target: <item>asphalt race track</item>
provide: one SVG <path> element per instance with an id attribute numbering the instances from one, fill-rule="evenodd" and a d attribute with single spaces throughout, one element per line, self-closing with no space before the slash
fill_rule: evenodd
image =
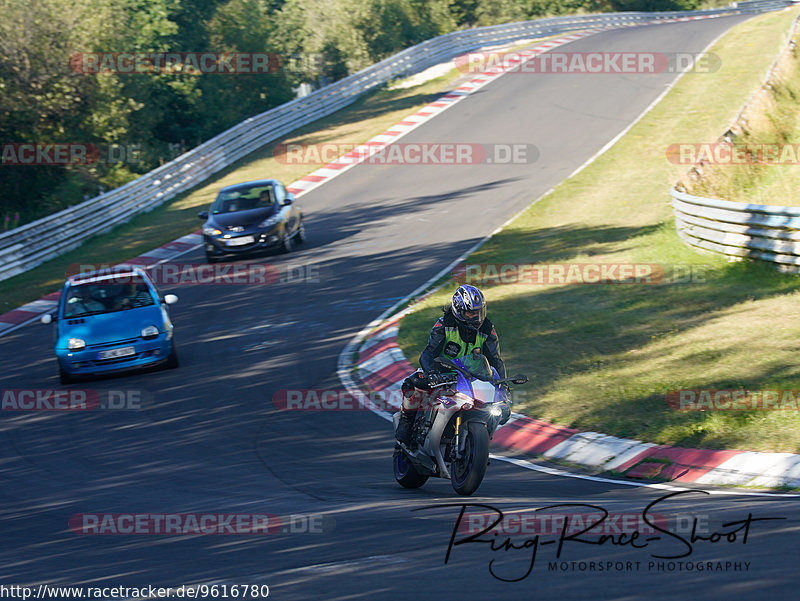
<path id="1" fill-rule="evenodd" d="M 2 412 L 0 427 L 0 583 L 87 586 L 177 586 L 203 583 L 268 585 L 274 599 L 638 599 L 793 598 L 795 594 L 798 516 L 797 498 L 692 493 L 663 501 L 650 511 L 671 520 L 698 520 L 700 538 L 691 543 L 651 531 L 598 545 L 565 540 L 557 565 L 557 535 L 543 533 L 532 567 L 534 534 L 513 534 L 516 549 L 483 543 L 455 545 L 445 561 L 460 503 L 480 503 L 514 513 L 561 503 L 587 503 L 636 519 L 648 504 L 673 491 L 552 475 L 493 460 L 478 494 L 458 499 L 447 481 L 434 479 L 417 491 L 401 489 L 391 472 L 392 437 L 388 422 L 366 411 L 306 412 L 276 411 L 271 397 L 279 389 L 342 388 L 336 376 L 337 355 L 363 326 L 576 169 L 637 117 L 676 76 L 663 74 L 507 74 L 403 138 L 403 142 L 534 143 L 540 155 L 532 165 L 359 166 L 304 196 L 300 202 L 307 216 L 309 243 L 290 254 L 254 259 L 299 273 L 310 266 L 318 270 L 318 283 L 301 281 L 264 285 L 177 285 L 161 289 L 181 297 L 172 309 L 182 365 L 178 370 L 123 376 L 69 387 L 147 391 L 147 400 L 139 410 L 76 412 Z M 294 528 L 266 535 L 89 535 L 70 532 L 70 516 L 88 513 L 120 514 L 237 513 L 294 516 Z M 563 47 L 563 51 L 699 52 L 742 16 L 606 31 Z M 49 327 L 36 323 L 0 338 L 2 389 L 59 389 Z M 180 260 L 202 263 L 202 250 Z"/>

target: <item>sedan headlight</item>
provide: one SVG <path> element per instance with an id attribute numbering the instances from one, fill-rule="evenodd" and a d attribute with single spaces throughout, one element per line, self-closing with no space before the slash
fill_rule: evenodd
<path id="1" fill-rule="evenodd" d="M 68 341 L 68 349 L 71 351 L 77 351 L 85 349 L 86 344 L 84 340 L 76 338 L 70 338 Z"/>
<path id="2" fill-rule="evenodd" d="M 276 225 L 280 220 L 280 215 L 274 215 L 270 217 L 259 223 L 259 227 L 264 228 L 270 228 Z"/>
<path id="3" fill-rule="evenodd" d="M 155 326 L 151 325 L 146 327 L 141 330 L 141 335 L 144 340 L 151 339 L 157 337 L 159 333 L 158 329 Z"/>
<path id="4" fill-rule="evenodd" d="M 204 226 L 202 230 L 204 234 L 211 236 L 215 236 L 220 235 L 222 234 L 221 230 L 212 227 L 206 226 Z"/>

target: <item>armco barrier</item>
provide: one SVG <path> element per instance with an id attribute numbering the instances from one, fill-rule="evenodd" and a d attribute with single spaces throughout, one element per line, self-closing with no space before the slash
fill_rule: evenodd
<path id="1" fill-rule="evenodd" d="M 688 244 L 697 248 L 724 254 L 733 257 L 748 257 L 774 262 L 791 271 L 800 270 L 800 208 L 750 204 L 693 196 L 672 188 L 671 193 L 678 235 Z"/>
<path id="2" fill-rule="evenodd" d="M 0 281 L 21 273 L 78 246 L 89 237 L 106 231 L 140 213 L 148 211 L 197 184 L 260 147 L 299 127 L 329 114 L 355 101 L 357 97 L 393 79 L 410 75 L 474 49 L 582 29 L 620 27 L 645 23 L 692 19 L 731 14 L 748 14 L 780 9 L 793 3 L 787 0 L 759 0 L 717 9 L 647 13 L 616 13 L 560 17 L 453 32 L 418 44 L 361 71 L 322 88 L 305 97 L 296 99 L 244 121 L 170 162 L 118 188 L 59 212 L 0 235 Z"/>

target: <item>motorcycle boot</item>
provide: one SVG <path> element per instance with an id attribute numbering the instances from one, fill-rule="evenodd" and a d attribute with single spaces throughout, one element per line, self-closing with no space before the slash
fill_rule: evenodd
<path id="1" fill-rule="evenodd" d="M 416 371 L 411 377 L 406 379 L 402 386 L 403 401 L 402 401 L 400 417 L 395 435 L 396 440 L 407 445 L 411 442 L 411 437 L 414 421 L 416 417 L 416 411 L 419 407 L 420 401 L 421 391 L 416 388 L 416 382 L 415 378 L 420 378 Z"/>
<path id="2" fill-rule="evenodd" d="M 413 418 L 410 411 L 403 409 L 401 409 L 400 417 L 395 434 L 396 439 L 406 445 L 410 444 L 413 422 Z"/>

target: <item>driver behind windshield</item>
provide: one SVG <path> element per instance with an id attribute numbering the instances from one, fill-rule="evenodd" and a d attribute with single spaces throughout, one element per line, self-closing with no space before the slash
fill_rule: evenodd
<path id="1" fill-rule="evenodd" d="M 272 200 L 270 192 L 267 188 L 260 193 L 258 200 L 258 207 L 268 207 L 272 205 Z"/>
<path id="2" fill-rule="evenodd" d="M 146 284 L 140 284 L 132 283 L 124 286 L 115 301 L 115 310 L 121 310 L 151 305 L 153 304 L 152 296 L 147 288 Z"/>
<path id="3" fill-rule="evenodd" d="M 105 311 L 105 306 L 100 302 L 92 298 L 90 287 L 86 285 L 73 287 L 71 290 L 71 296 L 67 302 L 67 307 L 65 317 L 71 317 L 98 311 Z"/>

